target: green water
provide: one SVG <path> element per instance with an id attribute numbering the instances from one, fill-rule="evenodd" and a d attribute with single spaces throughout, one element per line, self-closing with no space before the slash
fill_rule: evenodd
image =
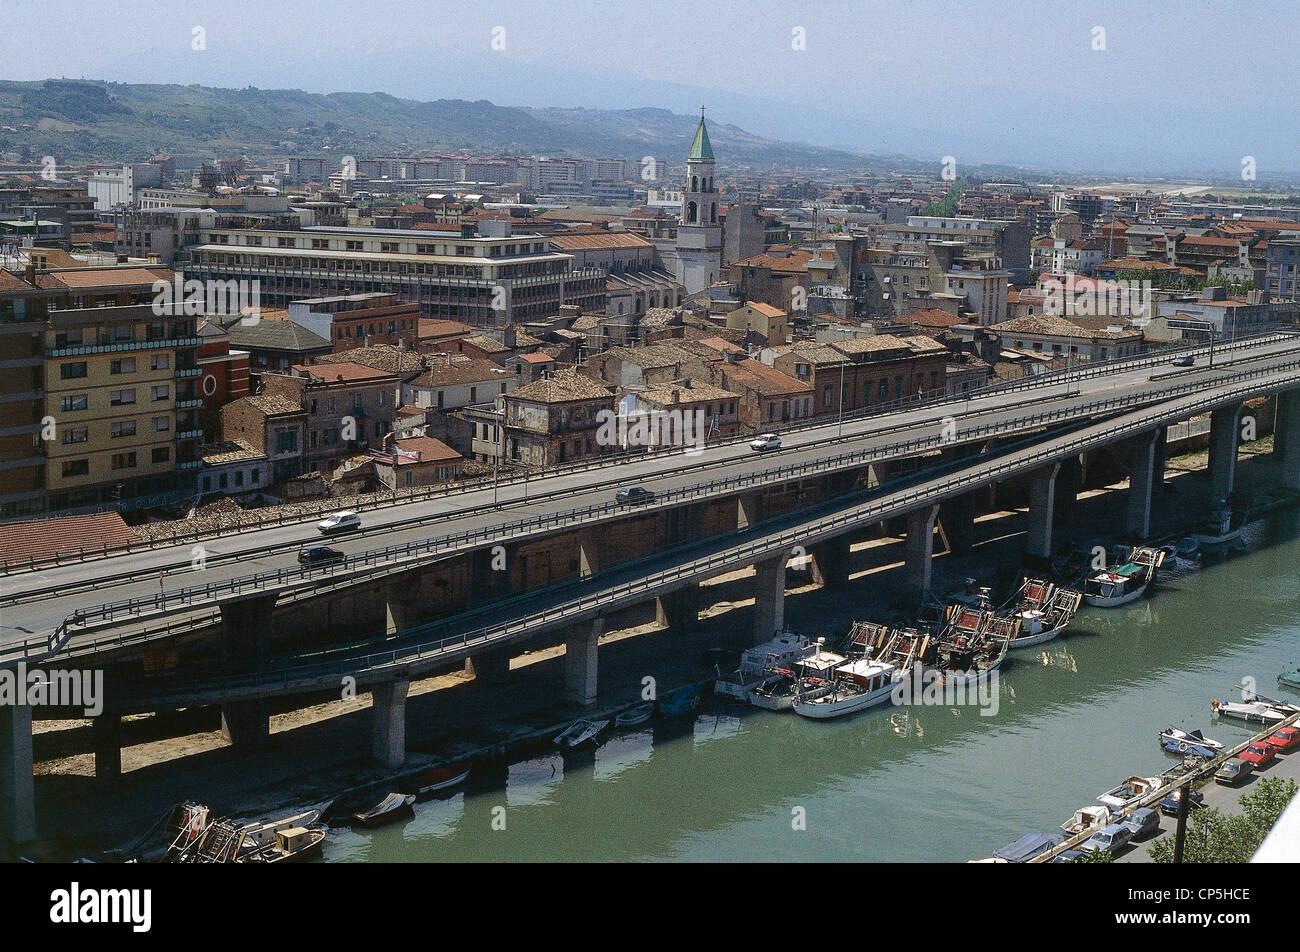
<path id="1" fill-rule="evenodd" d="M 373 832 L 331 831 L 325 851 L 326 860 L 431 862 L 593 860 L 804 861 L 808 860 L 959 861 L 980 857 L 1028 832 L 1053 832 L 1073 811 L 1131 774 L 1154 775 L 1177 761 L 1159 748 L 1157 733 L 1167 725 L 1200 729 L 1227 744 L 1249 737 L 1250 729 L 1233 721 L 1211 722 L 1210 700 L 1238 698 L 1240 679 L 1253 676 L 1263 694 L 1300 701 L 1300 696 L 1276 685 L 1276 674 L 1300 665 L 1300 515 L 1286 511 L 1247 528 L 1249 552 L 1219 564 L 1164 573 L 1155 596 L 1116 610 L 1083 609 L 1064 638 L 1010 655 L 1001 672 L 998 713 L 982 717 L 975 707 L 881 707 L 837 721 L 821 722 L 714 701 L 697 715 L 616 733 L 594 752 L 478 767 L 465 788 L 446 799 L 417 804 L 414 820 Z"/>

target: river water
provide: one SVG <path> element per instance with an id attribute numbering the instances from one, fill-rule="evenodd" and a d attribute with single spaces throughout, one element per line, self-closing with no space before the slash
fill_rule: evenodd
<path id="1" fill-rule="evenodd" d="M 1300 512 L 1285 510 L 1247 528 L 1248 552 L 1217 564 L 1163 573 L 1155 596 L 1115 610 L 1083 608 L 1066 634 L 1053 643 L 1012 653 L 1001 670 L 997 714 L 982 717 L 976 707 L 883 707 L 822 723 L 721 701 L 707 702 L 698 714 L 613 734 L 595 751 L 477 767 L 466 787 L 445 799 L 418 804 L 414 820 L 372 832 L 332 830 L 324 853 L 328 861 L 454 862 L 459 861 L 962 861 L 983 856 L 1027 832 L 1053 832 L 1071 813 L 1131 774 L 1154 775 L 1177 761 L 1159 748 L 1157 733 L 1167 725 L 1203 729 L 1209 737 L 1236 744 L 1252 730 L 1234 721 L 1211 722 L 1210 700 L 1239 698 L 1241 680 L 1251 676 L 1265 695 L 1299 699 L 1275 683 L 1277 674 L 1300 665 Z"/>

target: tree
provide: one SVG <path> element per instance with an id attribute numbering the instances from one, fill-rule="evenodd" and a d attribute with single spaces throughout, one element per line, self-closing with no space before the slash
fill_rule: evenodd
<path id="1" fill-rule="evenodd" d="M 1240 798 L 1241 814 L 1226 814 L 1215 808 L 1200 809 L 1188 817 L 1182 861 L 1186 863 L 1247 863 L 1297 792 L 1297 784 L 1293 779 L 1261 778 L 1250 793 Z M 1154 843 L 1150 851 L 1153 862 L 1173 863 L 1174 836 L 1167 836 Z"/>

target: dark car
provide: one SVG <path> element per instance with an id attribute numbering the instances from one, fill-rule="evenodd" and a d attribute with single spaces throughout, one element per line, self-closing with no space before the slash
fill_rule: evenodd
<path id="1" fill-rule="evenodd" d="M 1174 790 L 1160 802 L 1159 807 L 1161 813 L 1170 816 L 1176 816 L 1178 811 L 1180 798 L 1182 794 L 1182 788 Z M 1188 796 L 1189 810 L 1204 806 L 1204 795 L 1198 791 L 1190 791 Z"/>
<path id="2" fill-rule="evenodd" d="M 1133 838 L 1137 839 L 1153 834 L 1159 830 L 1160 826 L 1159 813 L 1149 808 L 1140 808 L 1133 811 L 1123 824 L 1132 831 Z"/>
<path id="3" fill-rule="evenodd" d="M 298 562 L 306 565 L 315 565 L 339 561 L 345 558 L 342 552 L 323 545 L 309 545 L 301 548 L 298 553 Z"/>
<path id="4" fill-rule="evenodd" d="M 625 486 L 616 490 L 616 501 L 621 504 L 641 504 L 651 502 L 655 497 L 654 492 L 639 486 Z"/>
<path id="5" fill-rule="evenodd" d="M 1233 786 L 1243 783 L 1253 772 L 1253 767 L 1251 763 L 1235 758 L 1222 764 L 1214 774 L 1215 781 L 1222 784 Z"/>
<path id="6" fill-rule="evenodd" d="M 1177 357 L 1172 361 L 1172 365 L 1178 367 L 1189 367 L 1194 366 L 1195 359 L 1193 355 L 1188 354 Z"/>

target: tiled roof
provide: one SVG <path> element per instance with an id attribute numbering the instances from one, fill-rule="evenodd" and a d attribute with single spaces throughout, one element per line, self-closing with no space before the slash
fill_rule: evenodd
<path id="1" fill-rule="evenodd" d="M 417 352 L 398 348 L 394 345 L 379 344 L 350 349 L 320 356 L 317 361 L 321 364 L 337 364 L 343 362 L 358 364 L 386 373 L 404 376 L 409 374 L 418 373 L 427 367 L 427 358 Z"/>
<path id="2" fill-rule="evenodd" d="M 57 554 L 72 554 L 83 548 L 95 549 L 106 545 L 111 548 L 125 543 L 135 537 L 118 512 L 91 514 L 0 524 L 0 557 L 8 561 L 49 558 Z"/>
<path id="3" fill-rule="evenodd" d="M 1105 329 L 1088 329 L 1054 315 L 1037 314 L 1008 320 L 992 327 L 1004 336 L 1011 334 L 1041 335 L 1083 339 L 1115 339 L 1142 335 L 1141 331 L 1129 326 L 1117 331 Z"/>
<path id="4" fill-rule="evenodd" d="M 463 459 L 462 455 L 446 444 L 432 437 L 415 437 L 395 441 L 396 448 L 406 453 L 413 453 L 418 455 L 418 459 L 405 458 L 399 455 L 396 460 L 398 465 L 408 465 L 418 463 L 453 461 Z"/>
<path id="5" fill-rule="evenodd" d="M 604 398 L 612 399 L 611 391 L 592 378 L 571 370 L 562 370 L 549 377 L 534 381 L 514 391 L 508 398 L 543 403 L 560 403 L 591 399 Z"/>
<path id="6" fill-rule="evenodd" d="M 228 327 L 231 346 L 241 349 L 290 351 L 302 353 L 331 348 L 331 342 L 324 338 L 291 321 L 262 320 L 250 325 L 237 321 Z"/>
<path id="7" fill-rule="evenodd" d="M 38 287 L 49 290 L 82 290 L 100 288 L 106 289 L 149 285 L 160 280 L 172 283 L 176 276 L 171 269 L 163 267 L 152 268 L 136 267 L 113 267 L 109 268 L 76 268 L 37 275 Z"/>
<path id="8" fill-rule="evenodd" d="M 553 246 L 564 251 L 597 249 L 604 248 L 627 248 L 631 247 L 654 248 L 653 243 L 638 235 L 628 232 L 604 232 L 606 233 L 561 234 L 553 236 L 549 239 Z"/>
<path id="9" fill-rule="evenodd" d="M 312 365 L 294 365 L 293 372 L 300 376 L 307 374 L 320 379 L 327 384 L 339 383 L 396 381 L 397 375 L 389 371 L 380 370 L 368 365 L 348 360 L 336 359 L 328 363 Z M 336 357 L 345 355 L 330 355 Z"/>
<path id="10" fill-rule="evenodd" d="M 464 359 L 450 361 L 434 360 L 427 371 L 409 382 L 408 386 L 425 388 L 475 383 L 500 379 L 516 379 L 514 375 L 504 372 L 499 365 L 484 359 Z"/>
<path id="11" fill-rule="evenodd" d="M 264 393 L 239 399 L 226 406 L 234 406 L 245 400 L 267 416 L 302 413 L 306 412 L 300 404 L 286 395 L 279 393 Z"/>
<path id="12" fill-rule="evenodd" d="M 721 369 L 728 386 L 742 385 L 747 389 L 769 396 L 793 393 L 811 392 L 811 387 L 798 380 L 755 360 L 748 359 L 732 364 L 722 364 Z"/>

